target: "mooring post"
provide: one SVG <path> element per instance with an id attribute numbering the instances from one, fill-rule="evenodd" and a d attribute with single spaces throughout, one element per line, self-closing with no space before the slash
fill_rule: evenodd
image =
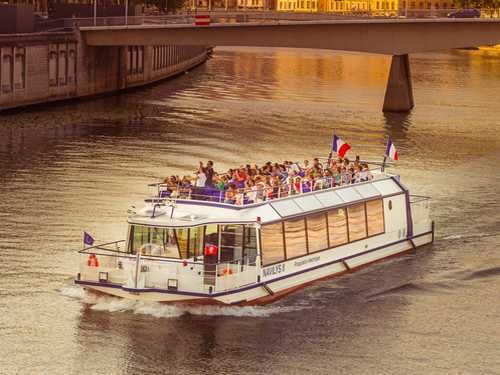
<path id="1" fill-rule="evenodd" d="M 383 112 L 409 112 L 414 106 L 409 59 L 408 53 L 403 55 L 394 55 L 392 59 L 388 81 L 385 96 L 383 108 Z"/>

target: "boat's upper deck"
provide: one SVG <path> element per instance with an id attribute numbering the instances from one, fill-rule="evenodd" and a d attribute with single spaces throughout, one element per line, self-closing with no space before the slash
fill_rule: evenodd
<path id="1" fill-rule="evenodd" d="M 146 207 L 130 215 L 129 222 L 136 224 L 175 227 L 191 227 L 216 223 L 252 223 L 259 222 L 263 224 L 313 213 L 364 201 L 402 193 L 404 189 L 397 176 L 379 171 L 373 171 L 370 180 L 336 186 L 326 180 L 329 178 L 322 178 L 322 183 L 315 182 L 316 188 L 309 191 L 300 191 L 296 192 L 287 185 L 282 186 L 288 190 L 281 189 L 276 196 L 266 196 L 261 200 L 239 204 L 232 202 L 226 202 L 199 195 L 192 194 L 188 196 L 172 197 L 162 197 L 161 190 L 157 196 L 146 199 Z M 238 194 L 248 194 L 247 190 L 243 190 Z"/>

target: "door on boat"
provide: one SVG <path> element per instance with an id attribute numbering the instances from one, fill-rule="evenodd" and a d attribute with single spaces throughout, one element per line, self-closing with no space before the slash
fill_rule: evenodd
<path id="1" fill-rule="evenodd" d="M 204 270 L 204 285 L 214 286 L 215 285 L 219 248 L 219 240 L 218 225 L 212 225 L 214 224 L 205 226 L 204 243 L 204 252 L 203 256 Z"/>

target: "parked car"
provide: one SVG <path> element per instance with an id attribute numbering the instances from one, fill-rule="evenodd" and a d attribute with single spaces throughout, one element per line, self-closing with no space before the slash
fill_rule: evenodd
<path id="1" fill-rule="evenodd" d="M 449 18 L 479 18 L 481 13 L 479 9 L 462 9 L 447 14 L 448 19 Z"/>

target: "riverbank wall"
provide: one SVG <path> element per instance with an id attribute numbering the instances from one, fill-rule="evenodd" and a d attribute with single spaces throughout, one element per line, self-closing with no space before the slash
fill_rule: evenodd
<path id="1" fill-rule="evenodd" d="M 0 111 L 31 105 L 119 92 L 130 88 L 142 86 L 174 76 L 189 70 L 202 63 L 208 58 L 209 51 L 206 47 L 165 45 L 154 46 L 90 47 L 85 44 L 77 30 L 69 32 L 60 32 L 0 35 Z"/>

